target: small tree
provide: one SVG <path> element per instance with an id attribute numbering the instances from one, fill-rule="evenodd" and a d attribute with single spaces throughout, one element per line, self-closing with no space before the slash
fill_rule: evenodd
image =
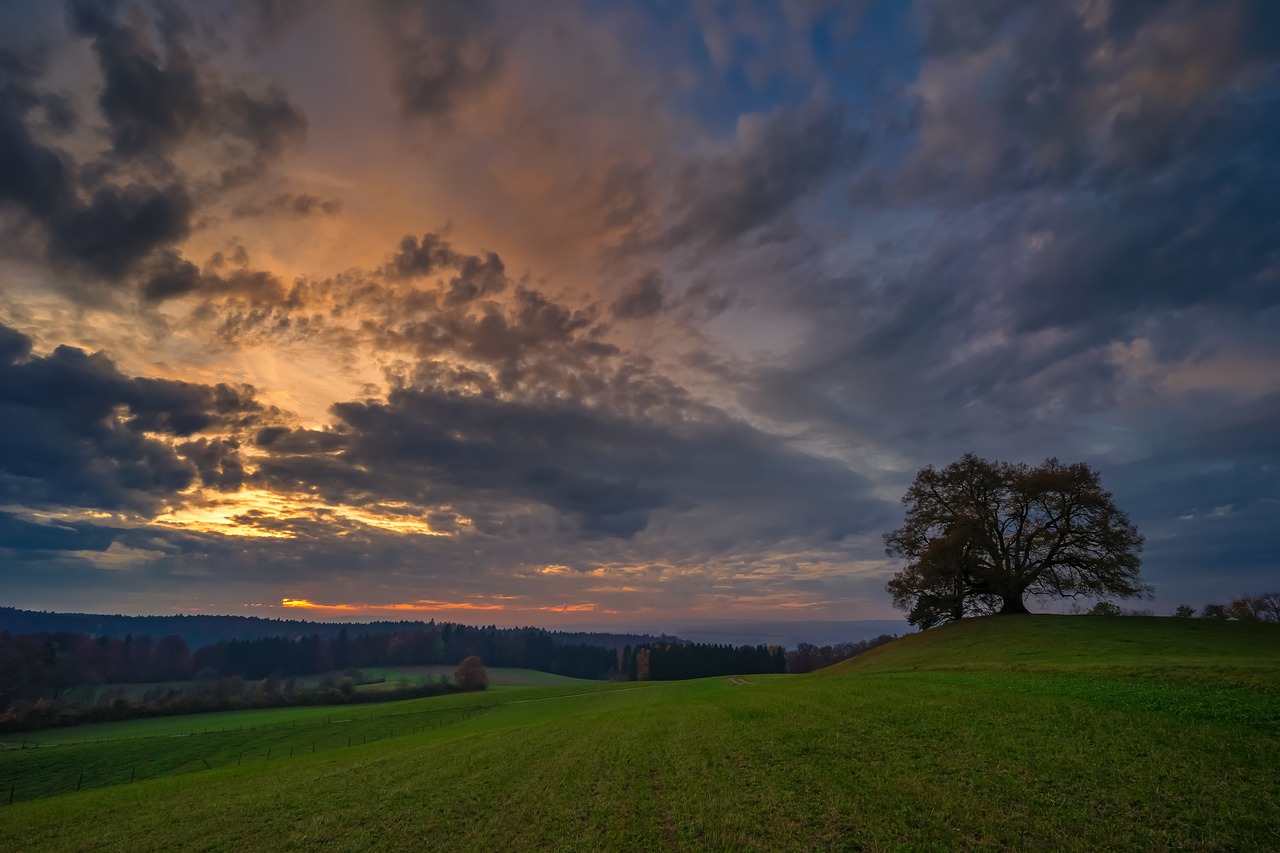
<path id="1" fill-rule="evenodd" d="M 1195 616 L 1195 608 L 1188 604 L 1180 604 L 1175 609 L 1173 616 L 1181 618 L 1191 618 Z"/>
<path id="2" fill-rule="evenodd" d="M 1245 595 L 1236 599 L 1226 606 L 1226 612 L 1232 618 L 1243 621 L 1268 621 L 1273 622 L 1280 621 L 1280 593 L 1264 593 L 1257 595 Z"/>
<path id="3" fill-rule="evenodd" d="M 480 657 L 473 655 L 461 661 L 454 673 L 454 683 L 460 689 L 465 691 L 482 690 L 486 689 L 488 685 L 488 676 L 487 671 Z"/>
<path id="4" fill-rule="evenodd" d="M 920 471 L 902 501 L 908 507 L 904 526 L 885 535 L 887 554 L 910 561 L 886 584 L 895 606 L 907 611 L 910 623 L 926 628 L 970 615 L 1027 613 L 1025 595 L 1072 597 L 1076 596 L 1129 598 L 1149 595 L 1150 589 L 1138 576 L 1143 538 L 1101 485 L 1098 474 L 1085 463 L 1063 464 L 1052 457 L 1039 466 L 989 461 L 968 453 L 942 470 L 930 465 Z"/>

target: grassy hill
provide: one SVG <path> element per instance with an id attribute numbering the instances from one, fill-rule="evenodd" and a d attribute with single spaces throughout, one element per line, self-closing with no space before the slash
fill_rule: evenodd
<path id="1" fill-rule="evenodd" d="M 1067 672 L 1097 675 L 1185 678 L 1219 681 L 1246 681 L 1263 686 L 1280 682 L 1280 627 L 1274 624 L 1154 617 L 1040 616 L 970 619 L 906 637 L 823 671 L 828 677 L 860 672 L 948 671 Z"/>
<path id="2" fill-rule="evenodd" d="M 0 806 L 0 850 L 174 849 L 775 850 L 993 847 L 1011 849 L 1276 849 L 1280 806 L 1280 626 L 1140 618 L 1007 617 L 969 622 L 915 635 L 814 675 L 723 678 L 674 683 L 508 688 L 483 695 L 435 698 L 359 709 L 357 719 L 334 719 L 348 709 L 283 709 L 278 717 L 214 715 L 179 733 L 176 720 L 130 723 L 91 732 L 99 742 L 0 752 L 0 796 L 63 757 L 141 756 L 179 749 L 210 757 L 173 775 Z M 366 740 L 348 747 L 340 739 L 360 729 Z"/>

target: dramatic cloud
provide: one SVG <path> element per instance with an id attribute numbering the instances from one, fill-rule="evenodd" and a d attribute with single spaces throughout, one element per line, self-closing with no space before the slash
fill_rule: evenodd
<path id="1" fill-rule="evenodd" d="M 0 97 L 0 151 L 6 155 L 0 176 L 0 201 L 25 214 L 46 236 L 46 260 L 72 275 L 127 288 L 159 253 L 167 258 L 195 231 L 198 195 L 225 190 L 259 175 L 288 148 L 303 139 L 308 124 L 300 111 L 278 88 L 257 92 L 226 86 L 211 69 L 197 60 L 188 43 L 197 40 L 195 20 L 175 4 L 157 7 L 150 16 L 137 6 L 78 1 L 67 4 L 67 21 L 72 34 L 89 40 L 101 75 L 97 105 L 111 150 L 94 153 L 88 137 L 76 146 L 77 157 L 48 141 L 73 123 L 61 95 L 43 90 L 49 62 L 24 58 L 12 50 L 0 49 L 0 65 L 8 70 Z M 178 165 L 213 142 L 221 146 L 212 159 L 217 173 L 212 189 L 199 187 L 209 182 L 206 170 Z M 171 283 L 143 287 L 148 299 L 181 293 Z M 295 208 L 309 213 L 310 204 L 296 201 Z M 91 295 L 93 287 L 77 291 Z"/>
<path id="2" fill-rule="evenodd" d="M 611 305 L 611 312 L 617 319 L 640 319 L 655 316 L 663 310 L 665 303 L 665 288 L 661 277 L 655 272 L 650 271 L 640 278 Z"/>
<path id="3" fill-rule="evenodd" d="M 1157 588 L 1156 611 L 1261 590 L 1276 575 L 1280 394 L 1280 10 L 1252 0 L 1022 3 L 999 0 L 653 4 L 248 0 L 214 4 L 70 1 L 65 7 L 11 2 L 0 11 L 0 541 L 11 603 L 58 608 L 68 588 L 109 609 L 233 608 L 282 602 L 416 602 L 423 617 L 448 608 L 482 609 L 488 621 L 706 617 L 890 617 L 881 533 L 901 520 L 900 497 L 917 469 L 971 451 L 998 459 L 1089 461 L 1147 537 L 1145 578 Z"/>
<path id="4" fill-rule="evenodd" d="M 717 243 L 729 241 L 772 221 L 836 172 L 857 162 L 865 145 L 863 134 L 853 129 L 843 106 L 815 102 L 799 108 L 783 108 L 766 115 L 745 116 L 740 119 L 735 147 L 719 156 L 696 160 L 683 167 L 677 179 L 678 221 L 666 232 L 665 240 L 678 241 L 702 237 Z"/>
<path id="5" fill-rule="evenodd" d="M 263 409 L 252 400 L 251 390 L 125 376 L 103 355 L 63 346 L 44 357 L 30 355 L 31 341 L 10 328 L 0 327 L 0 495 L 5 504 L 38 507 L 64 506 L 154 513 L 163 502 L 190 487 L 197 472 L 215 471 L 219 463 L 207 458 L 213 446 L 203 439 L 177 449 L 166 439 L 190 437 L 200 432 L 224 428 L 244 428 L 255 421 Z M 180 456 L 178 450 L 206 451 L 195 465 Z M 233 462 L 224 452 L 220 470 L 224 478 Z M 226 443 L 216 442 L 217 450 L 228 450 Z"/>
<path id="6" fill-rule="evenodd" d="M 375 15 L 391 61 L 392 87 L 402 112 L 408 116 L 437 116 L 447 114 L 458 101 L 492 80 L 500 67 L 503 56 L 503 42 L 496 29 L 496 14 L 491 4 L 482 0 L 431 0 L 425 3 L 413 3 L 402 0 L 380 0 L 371 11 Z"/>

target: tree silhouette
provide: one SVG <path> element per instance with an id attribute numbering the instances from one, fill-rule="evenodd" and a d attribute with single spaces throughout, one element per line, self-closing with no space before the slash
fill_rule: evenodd
<path id="1" fill-rule="evenodd" d="M 1101 486 L 1098 474 L 1085 463 L 1063 464 L 1053 457 L 1037 467 L 986 460 L 969 453 L 940 470 L 931 465 L 921 469 L 903 499 L 907 512 L 904 526 L 885 535 L 886 553 L 909 561 L 886 585 L 896 607 L 907 611 L 910 623 L 926 628 L 970 615 L 1028 613 L 1024 599 L 1027 594 L 1064 597 L 1089 596 L 1128 598 L 1149 595 L 1150 589 L 1139 577 L 1142 536 Z"/>

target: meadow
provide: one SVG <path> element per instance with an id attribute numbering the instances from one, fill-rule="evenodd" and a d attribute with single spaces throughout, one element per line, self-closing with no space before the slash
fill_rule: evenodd
<path id="1" fill-rule="evenodd" d="M 943 849 L 1276 849 L 1280 835 L 1280 626 L 1169 619 L 1032 616 L 976 620 L 907 637 L 813 675 L 728 677 L 681 682 L 516 687 L 366 707 L 285 709 L 111 724 L 35 735 L 62 738 L 56 746 L 0 751 L 0 779 L 28 780 L 69 772 L 93 758 L 122 765 L 186 751 L 209 758 L 150 778 L 0 805 L 0 850 L 316 849 L 616 850 Z"/>
<path id="2" fill-rule="evenodd" d="M 354 685 L 355 692 L 378 692 L 404 685 L 417 686 L 444 678 L 451 680 L 457 666 L 439 665 L 367 667 L 357 670 L 363 683 Z M 188 689 L 198 685 L 196 681 L 164 681 L 157 682 L 87 685 L 68 691 L 65 696 L 68 700 L 92 703 L 103 699 L 119 697 L 140 701 L 149 694 Z M 496 686 L 557 686 L 595 683 L 590 680 L 513 667 L 489 667 L 490 683 Z M 296 677 L 292 680 L 300 687 L 316 688 L 326 681 L 340 682 L 346 675 L 346 670 L 332 670 L 327 672 Z"/>

